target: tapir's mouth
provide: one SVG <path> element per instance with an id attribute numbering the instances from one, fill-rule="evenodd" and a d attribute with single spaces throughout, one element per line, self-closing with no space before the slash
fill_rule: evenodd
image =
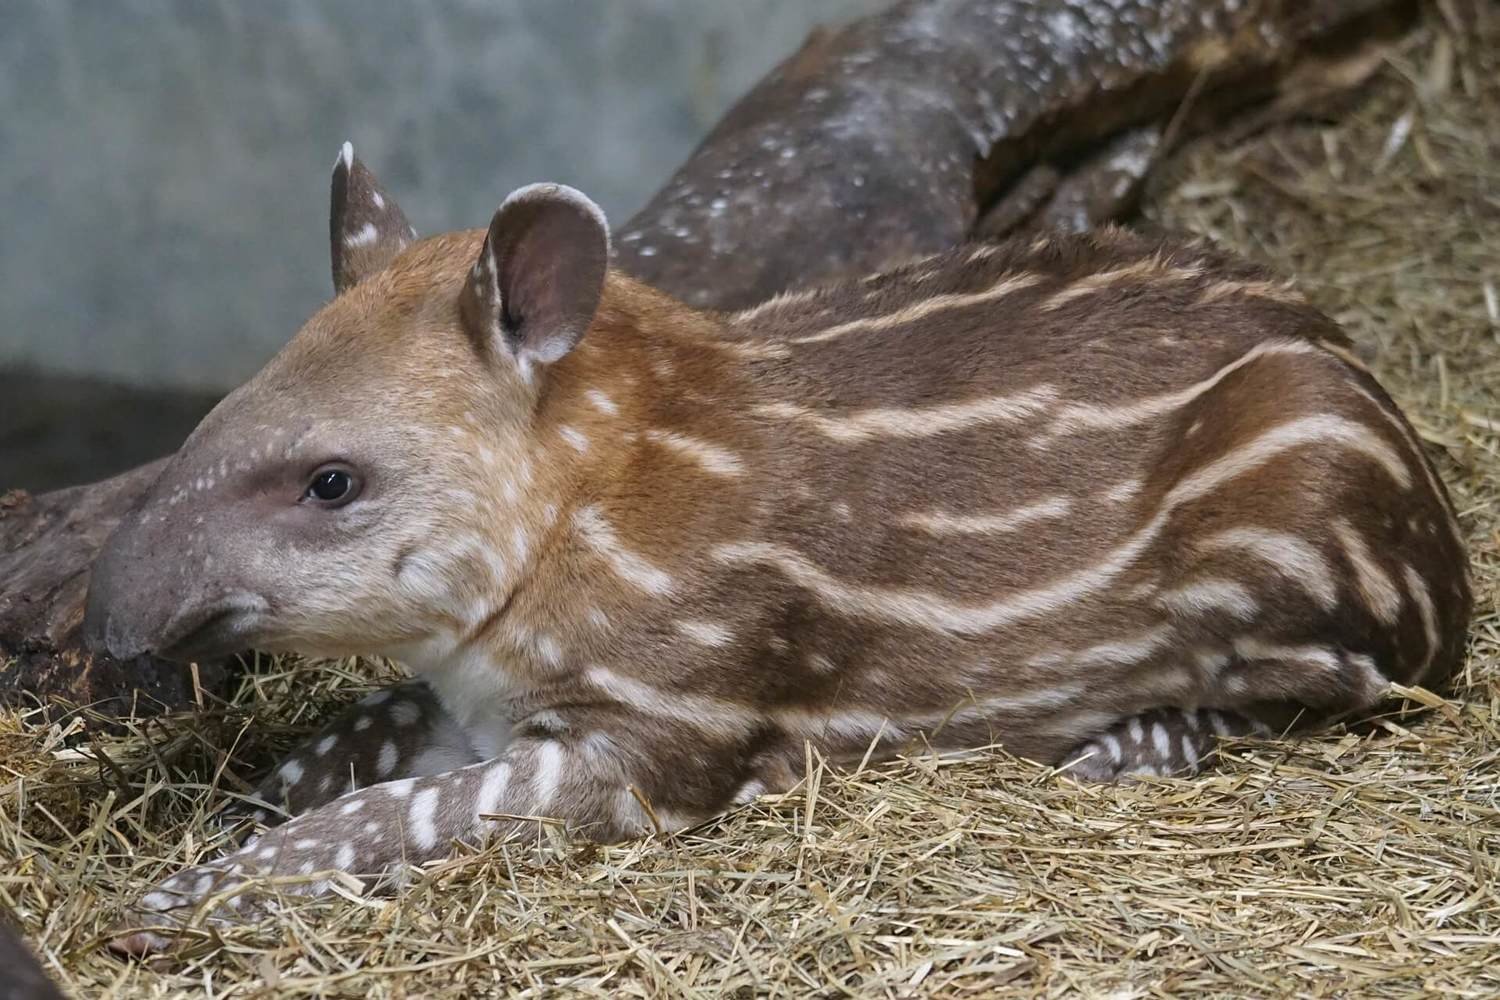
<path id="1" fill-rule="evenodd" d="M 213 604 L 179 612 L 163 631 L 154 651 L 161 658 L 180 661 L 198 660 L 230 655 L 246 649 L 267 607 L 266 601 L 256 595 L 240 593 Z"/>

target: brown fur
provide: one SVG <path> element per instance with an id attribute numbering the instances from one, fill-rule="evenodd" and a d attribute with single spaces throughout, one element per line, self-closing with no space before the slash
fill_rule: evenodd
<path id="1" fill-rule="evenodd" d="M 396 783 L 443 841 L 493 828 L 475 815 L 486 774 L 503 790 L 500 813 L 561 815 L 580 834 L 609 839 L 694 823 L 757 791 L 784 789 L 800 770 L 806 740 L 837 760 L 891 752 L 917 739 L 943 749 L 1000 743 L 1019 754 L 1106 778 L 1140 768 L 1199 767 L 1216 733 L 1277 730 L 1372 705 L 1388 682 L 1439 684 L 1459 660 L 1470 603 L 1463 551 L 1447 496 L 1414 434 L 1334 324 L 1260 269 L 1205 247 L 1147 240 L 1113 229 L 1090 236 L 968 246 L 865 280 L 722 315 L 697 311 L 611 272 L 585 337 L 555 363 L 530 364 L 540 316 L 565 315 L 592 294 L 568 268 L 568 247 L 591 254 L 592 216 L 566 198 L 528 211 L 572 213 L 538 235 L 503 208 L 491 230 L 446 234 L 399 249 L 320 312 L 269 367 L 206 420 L 104 560 L 90 613 L 115 646 L 193 650 L 238 646 L 396 655 L 432 684 L 460 770 L 434 774 L 394 747 L 383 761 L 355 737 L 385 739 L 394 723 L 357 708 L 295 766 Z M 307 476 L 335 458 L 362 470 L 367 494 L 337 512 L 286 507 Z M 251 867 L 295 871 L 292 842 L 349 840 L 333 801 L 273 832 L 289 860 Z M 441 843 L 377 833 L 353 839 L 361 866 L 440 851 Z M 375 786 L 356 808 L 403 810 Z M 519 318 L 507 273 L 533 282 Z M 167 555 L 204 570 L 168 582 Z M 214 619 L 228 592 L 255 609 Z M 486 265 L 493 241 L 514 236 L 517 249 Z"/>

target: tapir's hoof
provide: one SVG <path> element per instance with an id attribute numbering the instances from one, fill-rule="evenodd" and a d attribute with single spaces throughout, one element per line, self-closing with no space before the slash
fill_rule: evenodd
<path id="1" fill-rule="evenodd" d="M 167 879 L 127 910 L 113 930 L 107 943 L 110 950 L 118 954 L 138 957 L 161 953 L 182 944 L 184 926 L 195 918 L 214 894 L 243 885 L 243 879 L 238 870 L 226 870 L 221 863 L 185 869 Z M 212 923 L 226 923 L 245 918 L 252 910 L 241 895 L 232 895 L 227 899 L 215 901 L 201 917 Z"/>
<path id="2" fill-rule="evenodd" d="M 141 958 L 162 953 L 168 950 L 178 938 L 174 935 L 163 934 L 160 930 L 141 928 L 131 929 L 127 924 L 116 929 L 115 934 L 107 943 L 108 950 L 123 956 Z"/>

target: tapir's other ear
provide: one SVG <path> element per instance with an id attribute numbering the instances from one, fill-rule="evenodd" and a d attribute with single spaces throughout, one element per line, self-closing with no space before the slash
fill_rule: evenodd
<path id="1" fill-rule="evenodd" d="M 601 209 L 581 192 L 559 184 L 534 184 L 513 192 L 494 214 L 478 260 L 468 275 L 460 300 L 462 316 L 471 336 L 508 354 L 527 368 L 532 362 L 551 363 L 565 356 L 583 336 L 598 309 L 611 251 L 608 225 Z"/>
<path id="2" fill-rule="evenodd" d="M 330 233 L 332 275 L 336 293 L 341 293 L 371 274 L 383 269 L 416 239 L 416 233 L 397 204 L 380 186 L 373 174 L 355 157 L 352 144 L 345 141 L 334 167 L 331 186 Z"/>

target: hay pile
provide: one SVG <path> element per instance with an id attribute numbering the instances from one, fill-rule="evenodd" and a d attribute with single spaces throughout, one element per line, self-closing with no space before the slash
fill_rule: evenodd
<path id="1" fill-rule="evenodd" d="M 330 713 L 372 683 L 372 668 L 347 663 L 316 672 L 266 661 L 230 705 L 89 741 L 10 715 L 0 726 L 0 901 L 17 912 L 51 972 L 76 996 L 275 995 L 361 996 L 590 995 L 715 996 L 966 995 L 1493 996 L 1500 992 L 1500 494 L 1500 12 L 1478 5 L 1492 17 L 1479 36 L 1454 37 L 1436 14 L 1338 125 L 1281 127 L 1231 151 L 1202 149 L 1186 154 L 1157 185 L 1146 214 L 1156 223 L 1199 231 L 1289 273 L 1378 357 L 1377 368 L 1427 439 L 1448 452 L 1442 463 L 1470 534 L 1479 595 L 1471 657 L 1452 702 L 1392 703 L 1374 727 L 1289 744 L 1239 743 L 1221 772 L 1200 779 L 1086 788 L 999 753 L 963 762 L 916 758 L 848 775 L 811 762 L 804 786 L 685 836 L 611 848 L 546 844 L 540 853 L 495 849 L 433 867 L 397 900 L 332 899 L 295 906 L 281 921 L 203 937 L 179 963 L 160 969 L 113 960 L 97 947 L 111 914 L 164 874 L 211 851 L 206 813 Z"/>

